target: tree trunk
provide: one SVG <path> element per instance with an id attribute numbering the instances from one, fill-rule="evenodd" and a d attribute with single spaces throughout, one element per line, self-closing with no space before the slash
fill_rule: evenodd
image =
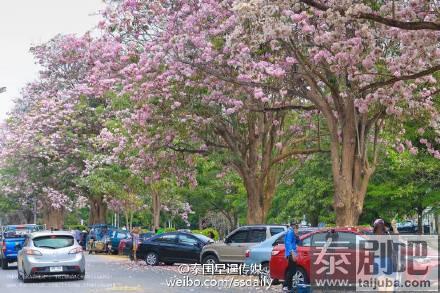
<path id="1" fill-rule="evenodd" d="M 153 231 L 157 228 L 161 227 L 160 226 L 160 216 L 161 206 L 160 195 L 158 191 L 153 190 L 152 193 L 152 202 L 153 222 Z"/>
<path id="2" fill-rule="evenodd" d="M 352 226 L 356 226 L 358 222 L 360 214 L 362 209 L 360 203 L 361 199 L 366 195 L 353 192 L 352 186 L 344 182 L 340 182 L 343 180 L 339 180 L 335 187 L 335 196 L 334 207 L 336 215 L 336 225 L 340 227 Z"/>
<path id="3" fill-rule="evenodd" d="M 436 234 L 440 234 L 440 213 L 437 212 L 435 215 L 435 226 L 436 224 L 435 228 L 436 226 L 435 230 L 436 230 L 435 232 Z"/>
<path id="4" fill-rule="evenodd" d="M 423 219 L 423 208 L 419 207 L 420 208 L 417 208 L 418 226 L 418 234 L 420 235 L 424 234 Z"/>
<path id="5" fill-rule="evenodd" d="M 339 141 L 333 139 L 331 150 L 333 179 L 335 188 L 334 201 L 334 207 L 336 214 L 336 225 L 341 227 L 350 226 L 357 226 L 359 217 L 362 212 L 369 179 L 374 171 L 374 168 L 367 167 L 366 159 L 366 145 L 358 137 L 355 130 L 356 125 L 354 120 L 349 120 L 353 117 L 347 117 L 346 123 L 342 133 L 343 137 L 341 152 L 339 154 Z"/>
<path id="6" fill-rule="evenodd" d="M 272 201 L 275 195 L 276 191 L 277 183 L 278 179 L 277 177 L 277 173 L 273 169 L 268 173 L 264 186 L 264 192 L 263 197 L 264 195 L 263 204 L 263 217 L 264 221 L 266 221 L 270 210 L 272 206 Z"/>
<path id="7" fill-rule="evenodd" d="M 44 211 L 43 218 L 43 223 L 46 225 L 47 229 L 53 229 L 62 230 L 64 225 L 64 210 L 62 209 L 55 209 L 50 207 Z"/>
<path id="8" fill-rule="evenodd" d="M 89 225 L 97 224 L 105 224 L 106 222 L 107 207 L 105 203 L 103 202 L 103 198 L 101 197 L 96 197 L 98 198 L 92 198 L 89 200 L 90 202 Z"/>
<path id="9" fill-rule="evenodd" d="M 318 214 L 314 214 L 310 216 L 310 223 L 312 227 L 317 227 L 319 223 L 319 218 Z"/>
<path id="10" fill-rule="evenodd" d="M 270 209 L 272 205 L 272 201 L 275 194 L 277 180 L 275 172 L 270 172 L 269 174 L 263 182 L 254 174 L 247 174 L 244 178 L 244 183 L 247 193 L 248 210 L 247 211 L 247 224 L 262 224 L 266 223 L 267 217 Z"/>
<path id="11" fill-rule="evenodd" d="M 265 220 L 264 217 L 264 208 L 263 206 L 264 202 L 263 193 L 262 189 L 258 187 L 258 183 L 256 182 L 255 177 L 250 179 L 248 176 L 244 181 L 244 183 L 247 193 L 247 201 L 248 205 L 247 214 L 247 224 L 263 224 Z"/>
<path id="12" fill-rule="evenodd" d="M 124 212 L 125 220 L 126 224 L 125 222 L 125 225 L 127 229 L 127 231 L 131 231 L 129 219 L 129 216 L 127 212 Z"/>

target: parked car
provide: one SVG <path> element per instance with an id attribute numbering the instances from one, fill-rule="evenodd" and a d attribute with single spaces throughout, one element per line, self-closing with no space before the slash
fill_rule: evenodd
<path id="1" fill-rule="evenodd" d="M 200 261 L 204 264 L 229 263 L 243 263 L 245 259 L 246 250 L 253 246 L 262 242 L 281 232 L 282 232 L 288 229 L 285 225 L 250 225 L 246 226 L 243 226 L 235 230 L 225 237 L 224 241 L 217 242 L 206 246 L 203 248 Z"/>
<path id="2" fill-rule="evenodd" d="M 140 244 L 137 253 L 137 259 L 143 259 L 149 265 L 156 265 L 162 262 L 168 265 L 171 265 L 175 263 L 199 263 L 201 250 L 206 245 L 213 242 L 212 239 L 200 234 L 194 234 L 183 232 L 171 232 L 169 233 L 163 233 L 147 239 Z"/>
<path id="3" fill-rule="evenodd" d="M 312 255 L 318 254 L 329 238 L 333 240 L 328 248 L 331 251 L 337 250 L 340 253 L 344 254 L 347 258 L 349 263 L 346 269 L 352 272 L 356 272 L 356 243 L 362 235 L 369 233 L 370 229 L 366 228 L 333 228 L 321 229 L 301 236 L 297 245 L 298 256 L 297 265 L 297 272 L 294 278 L 294 284 L 301 283 L 309 283 L 311 276 L 311 259 Z M 272 251 L 269 268 L 271 277 L 274 283 L 284 280 L 288 264 L 285 255 L 285 250 L 284 243 L 275 245 Z M 342 280 L 347 277 L 337 272 L 331 277 Z M 314 274 L 322 268 L 318 265 L 315 265 L 313 271 Z M 354 283 L 356 279 L 348 279 L 348 283 Z M 313 278 L 319 278 L 320 276 L 314 275 Z M 350 277 L 355 277 L 354 274 L 349 274 Z"/>
<path id="4" fill-rule="evenodd" d="M 131 239 L 131 235 L 129 231 L 123 230 L 114 230 L 111 234 L 109 238 L 107 243 L 108 251 L 113 254 L 117 254 L 119 250 L 119 245 L 121 240 L 126 240 Z"/>
<path id="5" fill-rule="evenodd" d="M 27 236 L 23 246 L 18 253 L 17 268 L 18 279 L 28 283 L 33 278 L 38 276 L 65 275 L 72 275 L 78 279 L 84 279 L 85 273 L 85 260 L 82 248 L 76 241 L 71 233 L 66 231 L 45 231 L 41 232 L 35 232 Z"/>
<path id="6" fill-rule="evenodd" d="M 417 223 L 413 220 L 405 220 L 407 221 L 399 222 L 397 225 L 397 227 L 399 234 L 419 234 L 419 228 Z M 423 234 L 430 234 L 430 226 L 428 225 L 422 225 L 423 229 Z"/>
<path id="7" fill-rule="evenodd" d="M 24 244 L 26 234 L 30 233 L 34 231 L 43 230 L 44 228 L 43 226 L 32 224 L 27 224 L 25 225 L 10 225 L 1 227 L 0 238 L 0 263 L 2 269 L 7 269 L 10 263 L 17 262 L 17 255 L 19 248 Z"/>
<path id="8" fill-rule="evenodd" d="M 273 236 L 266 240 L 252 247 L 245 252 L 245 259 L 244 263 L 248 266 L 257 265 L 255 266 L 261 265 L 262 270 L 260 276 L 266 278 L 270 276 L 269 271 L 269 264 L 271 257 L 272 250 L 275 245 L 284 243 L 284 238 L 287 230 Z M 299 238 L 302 235 L 318 230 L 318 228 L 312 227 L 300 227 L 298 231 L 298 235 L 295 235 Z"/>

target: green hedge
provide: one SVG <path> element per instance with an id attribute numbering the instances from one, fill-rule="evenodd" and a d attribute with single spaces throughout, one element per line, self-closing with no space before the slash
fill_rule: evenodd
<path id="1" fill-rule="evenodd" d="M 171 227 L 172 228 L 167 228 L 163 229 L 164 234 L 165 233 L 169 232 L 173 232 L 177 230 L 176 229 Z"/>
<path id="2" fill-rule="evenodd" d="M 212 228 L 205 228 L 207 229 L 199 230 L 192 230 L 191 232 L 195 234 L 201 234 L 205 236 L 210 237 L 210 233 L 211 231 L 214 235 L 214 240 L 219 240 L 219 233 L 216 229 Z"/>
<path id="3" fill-rule="evenodd" d="M 69 230 L 78 230 L 82 231 L 86 230 L 87 232 L 87 227 L 84 225 L 70 225 L 66 227 Z"/>

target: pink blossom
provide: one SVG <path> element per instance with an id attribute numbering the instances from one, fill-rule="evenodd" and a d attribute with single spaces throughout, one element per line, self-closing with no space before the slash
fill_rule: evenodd
<path id="1" fill-rule="evenodd" d="M 225 113 L 228 115 L 231 115 L 235 113 L 236 109 L 234 108 L 228 108 Z"/>
<path id="2" fill-rule="evenodd" d="M 401 144 L 399 144 L 396 146 L 396 150 L 397 152 L 402 153 L 405 149 L 404 145 L 400 143 Z"/>

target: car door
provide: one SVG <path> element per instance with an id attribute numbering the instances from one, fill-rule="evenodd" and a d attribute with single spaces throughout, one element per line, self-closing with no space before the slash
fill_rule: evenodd
<path id="1" fill-rule="evenodd" d="M 310 235 L 297 242 L 298 263 L 298 265 L 302 266 L 306 271 L 307 274 L 310 275 L 310 259 L 311 241 L 312 235 Z M 282 239 L 277 240 L 284 244 L 284 239 L 285 235 L 283 235 Z"/>
<path id="2" fill-rule="evenodd" d="M 333 252 L 331 248 L 332 247 L 328 247 L 327 242 L 329 235 L 329 231 L 325 231 L 312 234 L 310 238 L 310 246 L 308 252 L 304 251 L 304 257 L 309 259 L 309 266 L 310 270 L 309 277 L 310 282 L 315 282 L 318 280 L 324 280 L 330 278 L 330 276 L 327 276 L 327 271 L 326 271 L 328 260 L 328 255 Z M 303 245 L 306 243 L 303 239 Z"/>
<path id="3" fill-rule="evenodd" d="M 339 246 L 339 251 L 343 252 L 347 257 L 349 265 L 347 265 L 349 273 L 347 278 L 350 283 L 354 283 L 361 278 L 366 277 L 363 275 L 361 275 L 360 266 L 369 266 L 374 263 L 374 253 L 369 253 L 372 252 L 368 250 L 366 251 L 359 247 L 359 243 L 368 239 L 366 235 L 356 233 L 349 231 L 338 232 Z M 366 278 L 369 278 L 368 274 Z M 391 269 L 389 268 L 383 268 L 386 269 Z"/>
<path id="4" fill-rule="evenodd" d="M 219 251 L 220 256 L 222 262 L 243 262 L 245 257 L 245 253 L 248 235 L 248 229 L 241 229 L 236 231 L 225 239 L 225 245 L 221 247 L 221 251 Z"/>
<path id="5" fill-rule="evenodd" d="M 174 261 L 178 260 L 177 247 L 178 247 L 177 242 L 177 235 L 175 234 L 165 234 L 153 240 L 155 250 L 159 254 L 159 258 L 164 261 Z"/>
<path id="6" fill-rule="evenodd" d="M 312 280 L 327 280 L 331 279 L 340 282 L 347 282 L 351 283 L 355 281 L 356 265 L 356 234 L 348 231 L 339 231 L 329 230 L 329 231 L 313 234 L 311 241 L 311 268 Z"/>
<path id="7" fill-rule="evenodd" d="M 178 242 L 176 254 L 178 255 L 178 260 L 185 263 L 195 263 L 199 262 L 200 258 L 200 254 L 202 246 L 202 244 L 197 238 L 190 235 L 184 234 L 179 234 L 178 237 Z"/>

